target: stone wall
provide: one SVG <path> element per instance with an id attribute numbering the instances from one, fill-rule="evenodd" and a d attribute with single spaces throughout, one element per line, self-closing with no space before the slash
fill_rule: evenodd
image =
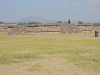
<path id="1" fill-rule="evenodd" d="M 1 28 L 0 27 L 0 32 L 4 32 L 5 31 Z"/>
<path id="2" fill-rule="evenodd" d="M 15 26 L 18 24 L 16 23 L 11 23 L 13 24 L 8 23 L 4 23 L 3 25 L 1 22 L 0 27 L 4 27 Z"/>
<path id="3" fill-rule="evenodd" d="M 65 23 L 61 24 L 61 33 L 82 33 L 82 31 L 78 26 L 77 24 L 68 24 Z"/>
<path id="4" fill-rule="evenodd" d="M 7 31 L 12 30 L 8 28 L 11 27 L 17 26 L 17 23 L 11 23 L 13 24 L 7 23 L 0 23 L 0 29 L 1 27 L 4 31 L 9 32 Z"/>
<path id="5" fill-rule="evenodd" d="M 90 31 L 90 33 L 93 29 L 93 25 L 91 24 L 77 24 L 80 29 L 84 32 L 85 31 Z"/>
<path id="6" fill-rule="evenodd" d="M 16 25 L 18 26 L 14 26 L 13 28 L 8 28 L 8 35 L 14 35 L 25 34 L 26 30 L 25 27 L 26 29 L 26 25 Z"/>
<path id="7" fill-rule="evenodd" d="M 91 24 L 70 24 L 62 23 L 61 26 L 61 33 L 83 33 L 85 31 L 91 32 L 93 29 L 93 25 Z"/>
<path id="8" fill-rule="evenodd" d="M 26 27 L 26 34 L 49 34 L 56 33 L 60 33 L 60 29 L 59 25 L 50 24 L 52 25 L 48 24 L 50 25 L 44 24 L 40 24 L 42 25 L 29 26 Z"/>
<path id="9" fill-rule="evenodd" d="M 40 24 L 42 25 L 30 25 L 32 26 L 26 25 L 19 25 L 15 26 L 12 28 L 8 28 L 8 35 L 12 35 L 25 34 L 47 34 L 60 33 L 60 25 L 56 25 L 52 24 L 50 25 L 44 24 Z"/>
<path id="10" fill-rule="evenodd" d="M 93 26 L 93 29 L 100 29 L 100 26 Z"/>
<path id="11" fill-rule="evenodd" d="M 78 24 L 74 24 L 62 23 L 55 23 L 53 24 L 45 24 L 31 25 L 32 26 L 28 25 L 19 25 L 15 26 L 12 28 L 8 28 L 8 34 L 11 35 L 26 34 L 49 34 L 64 33 L 81 33 L 85 31 L 92 31 L 93 29 L 93 25 L 86 25 L 80 24 L 82 25 Z"/>

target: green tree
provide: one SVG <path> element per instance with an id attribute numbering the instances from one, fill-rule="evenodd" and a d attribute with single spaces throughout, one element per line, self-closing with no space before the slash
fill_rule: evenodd
<path id="1" fill-rule="evenodd" d="M 19 23 L 17 24 L 19 25 L 23 25 L 23 23 L 21 22 Z"/>
<path id="2" fill-rule="evenodd" d="M 4 23 L 5 22 L 1 22 L 0 20 L 0 23 Z"/>
<path id="3" fill-rule="evenodd" d="M 28 24 L 40 24 L 42 23 L 36 22 L 32 22 L 34 21 L 27 23 Z"/>
<path id="4" fill-rule="evenodd" d="M 61 21 L 57 21 L 56 23 L 63 23 Z"/>
<path id="5" fill-rule="evenodd" d="M 59 23 L 62 23 L 60 20 Z"/>
<path id="6" fill-rule="evenodd" d="M 84 23 L 80 21 L 77 23 L 82 24 Z"/>
<path id="7" fill-rule="evenodd" d="M 25 21 L 23 24 L 24 25 L 26 25 Z"/>

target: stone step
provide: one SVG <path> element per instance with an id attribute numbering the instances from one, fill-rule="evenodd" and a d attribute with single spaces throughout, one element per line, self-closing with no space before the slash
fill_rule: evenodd
<path id="1" fill-rule="evenodd" d="M 63 24 L 62 25 L 63 30 L 64 29 L 66 33 L 78 33 L 82 32 L 78 26 L 74 24 L 65 24 L 67 25 Z"/>

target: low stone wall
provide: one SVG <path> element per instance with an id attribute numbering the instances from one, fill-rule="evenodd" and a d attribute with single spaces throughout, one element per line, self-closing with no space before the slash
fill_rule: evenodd
<path id="1" fill-rule="evenodd" d="M 4 29 L 3 30 L 8 32 L 10 29 L 8 29 L 8 27 L 12 27 L 17 26 L 17 23 L 11 23 L 13 24 L 7 23 L 1 23 L 0 26 L 0 28 Z"/>
<path id="2" fill-rule="evenodd" d="M 81 29 L 83 33 L 86 32 L 92 32 L 93 28 L 93 24 L 77 24 L 80 29 Z"/>
<path id="3" fill-rule="evenodd" d="M 100 26 L 93 26 L 93 29 L 100 29 Z"/>
<path id="4" fill-rule="evenodd" d="M 28 30 L 26 34 L 33 34 L 37 35 L 44 34 L 57 34 L 61 32 L 28 32 Z"/>
<path id="5" fill-rule="evenodd" d="M 56 25 L 50 24 L 52 25 L 43 24 L 41 25 L 29 26 L 28 26 L 24 29 L 26 29 L 26 34 L 49 34 L 56 33 L 60 33 L 60 25 Z"/>
<path id="6" fill-rule="evenodd" d="M 68 24 L 64 23 L 62 24 L 61 25 L 61 32 L 64 33 L 82 33 L 82 31 L 78 26 L 77 24 Z"/>
<path id="7" fill-rule="evenodd" d="M 8 34 L 11 35 L 26 34 L 50 34 L 65 33 L 81 33 L 85 31 L 92 31 L 93 29 L 93 25 L 86 25 L 80 24 L 82 25 L 78 24 L 74 24 L 62 23 L 55 23 L 53 24 L 45 24 L 31 25 L 32 26 L 28 25 L 19 25 L 15 26 L 12 28 L 8 28 Z"/>
<path id="8" fill-rule="evenodd" d="M 0 27 L 5 27 L 12 26 L 16 26 L 18 24 L 16 23 L 11 23 L 13 24 L 5 23 L 4 24 L 0 24 Z"/>
<path id="9" fill-rule="evenodd" d="M 12 35 L 15 34 L 13 35 L 17 34 L 15 35 L 20 34 L 47 34 L 60 33 L 60 25 L 56 25 L 52 24 L 51 25 L 49 24 L 50 25 L 44 24 L 40 24 L 42 25 L 30 25 L 32 26 L 26 25 L 21 25 L 15 26 L 12 28 L 8 28 L 8 35 Z"/>
<path id="10" fill-rule="evenodd" d="M 5 31 L 1 28 L 0 27 L 0 32 L 4 32 Z"/>

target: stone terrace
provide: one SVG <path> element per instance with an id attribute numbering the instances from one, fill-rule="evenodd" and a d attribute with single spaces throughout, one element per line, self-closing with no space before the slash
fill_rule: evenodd
<path id="1" fill-rule="evenodd" d="M 18 25 L 11 28 L 8 28 L 8 35 L 12 35 L 25 34 L 48 34 L 63 33 L 81 33 L 85 31 L 87 31 L 91 32 L 93 29 L 93 25 L 91 24 L 75 24 L 61 23 L 55 23 L 51 24 L 45 24 L 31 25 Z"/>

